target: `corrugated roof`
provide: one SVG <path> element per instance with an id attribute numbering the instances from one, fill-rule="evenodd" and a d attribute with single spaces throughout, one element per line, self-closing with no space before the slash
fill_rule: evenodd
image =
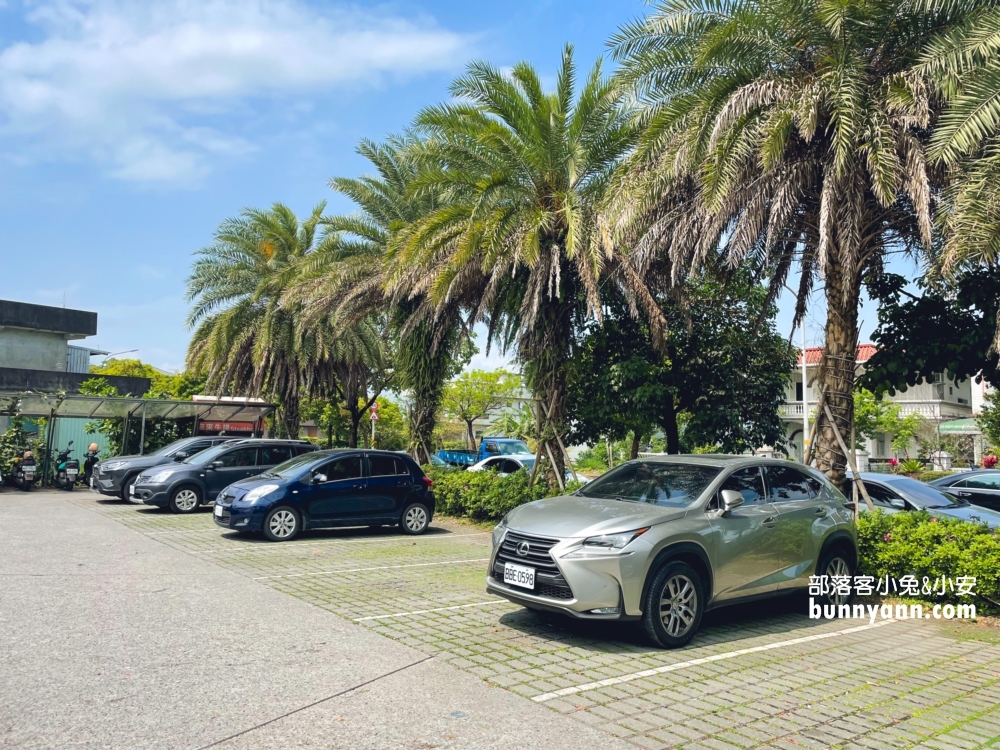
<path id="1" fill-rule="evenodd" d="M 874 344 L 866 343 L 857 345 L 856 354 L 856 363 L 864 363 L 874 355 L 878 348 Z M 806 365 L 819 365 L 822 359 L 824 348 L 820 347 L 807 347 L 805 351 L 806 353 Z M 801 366 L 802 362 L 801 349 L 796 363 Z"/>

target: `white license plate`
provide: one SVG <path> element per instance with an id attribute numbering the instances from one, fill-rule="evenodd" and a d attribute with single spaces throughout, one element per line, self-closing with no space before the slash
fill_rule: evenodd
<path id="1" fill-rule="evenodd" d="M 533 590 L 535 581 L 535 569 L 529 567 L 513 564 L 508 562 L 504 564 L 504 573 L 503 575 L 504 583 L 511 585 Z"/>
<path id="2" fill-rule="evenodd" d="M 129 494 L 130 496 L 134 496 L 135 492 L 135 484 L 131 484 L 129 488 Z"/>
<path id="3" fill-rule="evenodd" d="M 221 517 L 223 514 L 223 510 L 222 506 L 219 505 L 215 505 L 214 510 L 214 515 L 217 517 Z"/>
<path id="4" fill-rule="evenodd" d="M 71 476 L 75 476 L 78 474 L 78 470 L 74 469 L 67 469 L 67 475 Z"/>
<path id="5" fill-rule="evenodd" d="M 95 488 L 96 481 L 94 477 L 92 476 L 90 480 L 90 488 L 93 489 Z"/>

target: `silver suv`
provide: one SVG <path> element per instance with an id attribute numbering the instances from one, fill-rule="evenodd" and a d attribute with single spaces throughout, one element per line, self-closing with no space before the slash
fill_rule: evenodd
<path id="1" fill-rule="evenodd" d="M 510 511 L 493 532 L 487 590 L 531 609 L 552 611 L 589 619 L 641 620 L 649 637 L 660 646 L 674 648 L 687 644 L 696 632 L 704 612 L 717 606 L 783 594 L 808 587 L 809 575 L 851 576 L 856 568 L 857 552 L 853 515 L 845 497 L 821 474 L 791 462 L 740 456 L 702 455 L 641 459 L 622 464 L 573 494 L 531 502 Z M 846 598 L 825 600 L 834 604 L 846 603 Z"/>

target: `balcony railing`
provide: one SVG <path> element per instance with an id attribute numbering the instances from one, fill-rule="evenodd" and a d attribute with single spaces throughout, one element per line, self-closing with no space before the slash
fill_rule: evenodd
<path id="1" fill-rule="evenodd" d="M 779 412 L 780 416 L 785 417 L 797 417 L 801 418 L 803 415 L 803 406 L 802 402 L 787 402 L 781 406 Z M 811 408 L 815 408 L 815 404 L 811 404 Z"/>
<path id="2" fill-rule="evenodd" d="M 912 402 L 893 400 L 899 406 L 901 416 L 917 414 L 930 420 L 953 419 L 971 415 L 971 407 L 944 402 Z M 803 418 L 803 403 L 799 401 L 790 401 L 781 405 L 779 409 L 779 415 L 784 418 Z M 811 417 L 815 413 L 816 401 L 809 401 L 809 408 Z"/>

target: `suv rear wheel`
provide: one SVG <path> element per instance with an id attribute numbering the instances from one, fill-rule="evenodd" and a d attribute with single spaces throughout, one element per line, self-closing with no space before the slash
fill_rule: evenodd
<path id="1" fill-rule="evenodd" d="M 819 599 L 819 603 L 837 606 L 844 604 L 848 604 L 851 598 L 851 587 L 837 589 L 830 585 L 834 577 L 842 579 L 846 577 L 853 579 L 853 565 L 850 556 L 840 547 L 834 547 L 822 553 L 816 568 L 817 576 L 826 576 L 826 591 Z"/>
<path id="2" fill-rule="evenodd" d="M 704 583 L 701 576 L 693 567 L 682 561 L 674 561 L 665 563 L 656 573 L 648 589 L 643 609 L 643 626 L 650 639 L 656 644 L 664 648 L 678 648 L 688 644 L 699 627 L 705 606 Z"/>

